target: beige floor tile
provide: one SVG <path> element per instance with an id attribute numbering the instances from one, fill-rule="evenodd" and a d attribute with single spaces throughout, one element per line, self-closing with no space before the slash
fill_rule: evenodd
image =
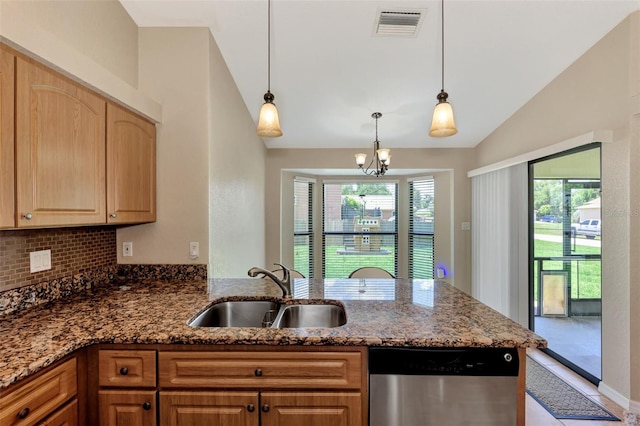
<path id="1" fill-rule="evenodd" d="M 525 403 L 526 409 L 525 422 L 527 426 L 562 426 L 562 423 L 556 419 L 544 408 L 539 404 L 531 397 L 527 393 Z"/>

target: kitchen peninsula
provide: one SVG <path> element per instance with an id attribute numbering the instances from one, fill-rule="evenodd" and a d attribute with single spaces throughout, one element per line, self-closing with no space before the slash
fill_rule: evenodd
<path id="1" fill-rule="evenodd" d="M 292 282 L 294 299 L 322 300 L 327 299 L 338 301 L 345 307 L 348 322 L 341 327 L 292 329 L 260 328 L 190 327 L 186 321 L 213 302 L 251 298 L 276 301 L 280 296 L 279 288 L 269 280 L 253 279 L 221 279 L 204 282 L 122 282 L 102 287 L 5 317 L 0 324 L 0 406 L 4 397 L 30 376 L 84 348 L 89 348 L 89 357 L 79 360 L 79 371 L 97 368 L 91 364 L 97 348 L 121 350 L 126 349 L 159 351 L 159 361 L 162 365 L 162 351 L 188 349 L 189 354 L 199 350 L 213 350 L 219 346 L 242 353 L 245 347 L 278 353 L 295 349 L 297 355 L 306 349 L 313 350 L 344 351 L 362 355 L 362 376 L 356 380 L 365 400 L 366 393 L 366 347 L 377 346 L 427 348 L 444 347 L 518 348 L 541 347 L 547 345 L 543 339 L 509 319 L 442 281 L 423 280 L 337 279 L 296 279 Z M 82 385 L 79 372 L 79 387 L 88 386 L 90 392 L 98 388 L 97 384 Z M 363 418 L 366 418 L 366 401 L 363 401 Z M 159 370 L 161 391 L 164 372 Z M 524 401 L 524 380 L 522 376 L 522 397 Z"/>

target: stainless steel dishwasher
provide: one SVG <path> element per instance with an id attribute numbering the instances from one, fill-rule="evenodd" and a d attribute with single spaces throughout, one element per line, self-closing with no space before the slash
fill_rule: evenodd
<path id="1" fill-rule="evenodd" d="M 399 348 L 373 347 L 369 349 L 370 426 L 421 426 L 425 425 L 474 426 L 514 426 L 516 422 L 517 379 L 519 364 L 517 349 L 505 348 Z"/>

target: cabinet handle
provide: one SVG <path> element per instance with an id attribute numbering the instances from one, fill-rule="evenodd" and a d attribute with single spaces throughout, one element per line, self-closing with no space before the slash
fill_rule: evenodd
<path id="1" fill-rule="evenodd" d="M 27 220 L 31 220 L 33 216 L 32 217 L 32 213 L 27 213 L 23 215 L 23 218 Z"/>
<path id="2" fill-rule="evenodd" d="M 17 417 L 20 419 L 24 419 L 29 415 L 30 411 L 31 410 L 27 407 L 25 408 L 24 408 L 17 413 Z"/>
<path id="3" fill-rule="evenodd" d="M 255 406 L 253 404 L 249 404 L 247 407 L 248 412 L 254 412 L 255 410 Z"/>
<path id="4" fill-rule="evenodd" d="M 262 370 L 259 368 L 257 369 L 256 369 L 254 373 L 256 377 L 261 377 L 263 374 Z"/>
<path id="5" fill-rule="evenodd" d="M 151 409 L 151 403 L 149 402 L 144 402 L 142 406 L 143 409 L 148 411 L 149 410 Z"/>
<path id="6" fill-rule="evenodd" d="M 110 216 L 110 218 L 116 218 L 117 216 L 117 214 L 116 213 L 112 213 L 108 216 Z"/>
<path id="7" fill-rule="evenodd" d="M 123 375 L 127 375 L 128 373 L 128 368 L 126 367 L 122 367 L 120 370 L 120 374 Z"/>
<path id="8" fill-rule="evenodd" d="M 262 407 L 262 411 L 264 412 L 268 412 L 270 409 L 270 408 L 268 404 L 264 404 Z"/>

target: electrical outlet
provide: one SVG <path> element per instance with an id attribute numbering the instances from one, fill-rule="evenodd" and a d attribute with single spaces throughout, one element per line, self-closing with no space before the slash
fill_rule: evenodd
<path id="1" fill-rule="evenodd" d="M 129 257 L 133 256 L 133 243 L 131 242 L 123 242 L 123 251 L 122 255 L 125 257 Z"/>
<path id="2" fill-rule="evenodd" d="M 47 250 L 36 251 L 34 252 L 30 252 L 30 272 L 33 273 L 52 269 L 51 268 L 51 250 L 49 249 Z"/>
<path id="3" fill-rule="evenodd" d="M 199 242 L 190 242 L 189 245 L 189 257 L 192 259 L 197 259 L 199 256 Z"/>

